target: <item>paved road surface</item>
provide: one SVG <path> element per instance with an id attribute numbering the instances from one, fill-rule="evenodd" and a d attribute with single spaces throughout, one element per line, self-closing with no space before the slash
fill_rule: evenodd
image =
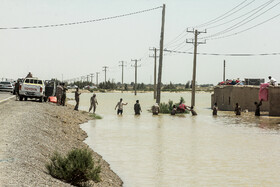
<path id="1" fill-rule="evenodd" d="M 14 97 L 14 95 L 9 92 L 4 92 L 0 91 L 0 103 L 1 103 L 6 100 L 12 97 Z"/>

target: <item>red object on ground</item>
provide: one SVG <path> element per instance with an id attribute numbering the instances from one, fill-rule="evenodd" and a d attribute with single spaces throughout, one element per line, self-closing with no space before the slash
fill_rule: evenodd
<path id="1" fill-rule="evenodd" d="M 264 83 L 260 85 L 259 96 L 259 100 L 268 101 L 268 89 L 267 88 L 269 87 L 269 83 Z"/>
<path id="2" fill-rule="evenodd" d="M 55 96 L 51 96 L 48 98 L 49 102 L 56 103 L 57 103 L 57 97 Z"/>

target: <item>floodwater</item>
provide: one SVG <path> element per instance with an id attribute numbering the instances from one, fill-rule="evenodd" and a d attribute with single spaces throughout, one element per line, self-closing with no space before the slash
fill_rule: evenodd
<path id="1" fill-rule="evenodd" d="M 154 102 L 152 93 L 140 93 L 136 96 L 132 93 L 97 93 L 97 99 L 99 103 L 97 110 L 97 114 L 101 115 L 104 119 L 91 121 L 81 126 L 88 133 L 87 144 L 97 152 L 110 164 L 112 169 L 119 175 L 124 182 L 125 187 L 155 187 L 214 186 L 280 186 L 280 136 L 279 132 L 280 118 L 271 118 L 267 116 L 255 117 L 253 113 L 244 113 L 240 116 L 235 116 L 233 112 L 218 112 L 218 117 L 213 117 L 210 108 L 211 93 L 198 93 L 196 97 L 196 110 L 199 116 L 193 116 L 189 114 L 176 116 L 166 115 L 153 116 L 147 111 Z M 190 93 L 162 93 L 162 101 L 168 102 L 168 98 L 178 103 L 181 96 L 185 98 L 187 106 L 190 102 Z M 120 98 L 129 103 L 124 108 L 124 116 L 117 116 L 114 108 Z M 80 109 L 88 110 L 91 94 L 81 94 Z M 134 116 L 133 106 L 136 99 L 140 100 L 143 112 L 140 116 Z M 74 94 L 69 94 L 71 98 Z"/>

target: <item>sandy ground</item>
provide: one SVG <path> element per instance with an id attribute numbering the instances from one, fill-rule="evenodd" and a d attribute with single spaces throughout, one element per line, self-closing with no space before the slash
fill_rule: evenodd
<path id="1" fill-rule="evenodd" d="M 0 104 L 0 178 L 0 186 L 72 186 L 50 176 L 47 172 L 45 165 L 55 150 L 64 154 L 73 148 L 83 148 L 88 147 L 83 141 L 87 136 L 85 132 L 79 128 L 79 124 L 83 123 L 91 119 L 87 113 L 78 112 L 73 110 L 73 106 L 64 107 L 49 103 L 41 103 L 33 101 L 14 101 L 14 99 Z M 93 186 L 122 186 L 122 181 L 110 168 L 109 164 L 101 158 L 102 157 L 93 151 L 95 161 L 100 160 L 102 171 L 101 175 L 102 181 L 97 183 Z"/>

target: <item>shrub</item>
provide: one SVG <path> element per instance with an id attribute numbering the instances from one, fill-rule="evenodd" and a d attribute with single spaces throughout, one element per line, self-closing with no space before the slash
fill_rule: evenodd
<path id="1" fill-rule="evenodd" d="M 100 166 L 95 167 L 95 164 L 90 151 L 86 149 L 75 149 L 69 152 L 68 152 L 66 156 L 65 157 L 61 156 L 62 155 L 57 152 L 55 152 L 53 156 L 51 158 L 51 162 L 45 165 L 50 175 L 65 182 L 78 186 L 84 186 L 91 180 L 95 182 L 99 182 L 100 178 L 99 173 L 100 175 L 101 170 Z"/>
<path id="2" fill-rule="evenodd" d="M 96 114 L 90 113 L 90 117 L 91 117 L 95 119 L 102 119 L 102 117 L 100 115 Z"/>
<path id="3" fill-rule="evenodd" d="M 183 97 L 180 97 L 180 99 L 179 103 L 175 103 L 175 105 L 174 102 L 171 100 L 169 100 L 168 103 L 160 103 L 159 105 L 160 109 L 160 113 L 166 114 L 170 114 L 173 108 L 173 105 L 177 106 L 176 107 L 176 108 L 178 107 L 180 103 L 185 103 L 185 101 Z M 187 110 L 185 110 L 185 113 L 187 114 L 190 112 Z"/>

